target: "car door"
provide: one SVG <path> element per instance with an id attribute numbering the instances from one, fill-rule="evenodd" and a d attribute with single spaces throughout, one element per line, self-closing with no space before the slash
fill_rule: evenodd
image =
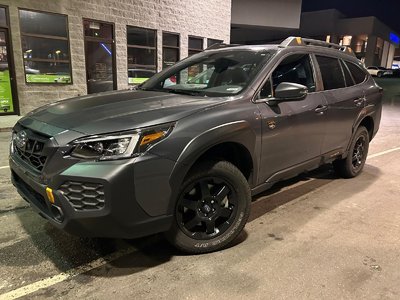
<path id="1" fill-rule="evenodd" d="M 260 162 L 260 182 L 272 182 L 293 176 L 308 168 L 312 169 L 318 165 L 322 142 L 325 134 L 325 112 L 327 105 L 323 97 L 316 92 L 316 74 L 309 54 L 291 54 L 283 59 L 274 70 L 257 95 L 259 108 L 262 120 L 262 146 Z M 283 82 L 290 82 L 305 85 L 308 89 L 308 93 L 304 100 L 288 101 L 282 101 L 274 103 L 267 101 L 273 98 L 276 87 Z"/>
<path id="2" fill-rule="evenodd" d="M 316 60 L 318 64 L 324 88 L 323 94 L 328 104 L 328 110 L 326 114 L 327 135 L 322 146 L 322 153 L 327 154 L 336 155 L 344 153 L 352 136 L 352 132 L 355 120 L 357 120 L 365 105 L 365 97 L 362 85 L 356 85 L 350 76 L 347 66 L 342 62 L 338 58 L 320 55 L 316 55 Z"/>

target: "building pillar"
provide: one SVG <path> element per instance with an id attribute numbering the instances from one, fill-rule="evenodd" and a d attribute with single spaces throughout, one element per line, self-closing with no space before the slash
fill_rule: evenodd
<path id="1" fill-rule="evenodd" d="M 388 68 L 392 68 L 395 52 L 395 50 L 396 48 L 394 44 L 390 44 L 389 49 L 387 61 L 387 63 L 386 67 Z"/>
<path id="2" fill-rule="evenodd" d="M 365 65 L 368 66 L 373 66 L 377 64 L 378 62 L 375 61 L 375 53 L 377 42 L 377 37 L 375 36 L 370 36 L 372 35 L 368 36 L 367 46 L 365 58 Z"/>
<path id="3" fill-rule="evenodd" d="M 390 45 L 390 43 L 386 41 L 384 41 L 384 44 L 382 52 L 382 58 L 380 64 L 380 66 L 385 67 L 387 67 L 388 61 L 388 57 Z"/>

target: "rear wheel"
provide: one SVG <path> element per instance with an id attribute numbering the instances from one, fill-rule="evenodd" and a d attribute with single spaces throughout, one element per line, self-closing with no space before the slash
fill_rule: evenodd
<path id="1" fill-rule="evenodd" d="M 368 154 L 369 144 L 369 134 L 366 128 L 361 125 L 357 130 L 352 141 L 348 155 L 345 159 L 340 159 L 333 162 L 333 166 L 337 174 L 345 178 L 352 178 L 360 174 L 363 168 Z"/>
<path id="2" fill-rule="evenodd" d="M 249 186 L 243 174 L 231 163 L 224 161 L 209 163 L 196 167 L 185 180 L 179 194 L 175 211 L 175 216 L 173 224 L 170 230 L 166 235 L 169 241 L 179 249 L 189 253 L 205 253 L 219 250 L 225 247 L 235 239 L 240 233 L 246 224 L 250 211 L 251 195 Z"/>
<path id="3" fill-rule="evenodd" d="M 378 72 L 377 75 L 377 77 L 381 78 L 383 75 L 383 73 L 382 72 Z"/>

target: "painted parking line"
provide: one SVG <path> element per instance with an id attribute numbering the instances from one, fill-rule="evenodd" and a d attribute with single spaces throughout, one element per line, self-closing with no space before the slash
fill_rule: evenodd
<path id="1" fill-rule="evenodd" d="M 93 261 L 75 268 L 69 270 L 65 272 L 52 276 L 22 287 L 0 295 L 0 300 L 10 300 L 25 296 L 35 292 L 41 289 L 49 287 L 79 275 L 100 267 L 119 258 L 123 256 L 128 255 L 136 251 L 136 249 L 132 247 L 128 247 L 128 248 L 118 251 L 104 257 L 99 258 Z"/>
<path id="2" fill-rule="evenodd" d="M 398 148 L 394 148 L 390 149 L 380 152 L 370 155 L 368 155 L 367 159 L 371 159 L 377 157 L 390 153 L 397 151 L 400 151 L 400 147 L 396 147 Z"/>

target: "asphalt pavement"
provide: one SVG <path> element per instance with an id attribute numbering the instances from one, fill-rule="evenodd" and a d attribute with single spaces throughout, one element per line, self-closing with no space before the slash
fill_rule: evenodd
<path id="1" fill-rule="evenodd" d="M 400 293 L 400 162 L 400 79 L 385 79 L 379 79 L 379 83 L 385 90 L 385 101 L 380 131 L 370 145 L 370 153 L 363 173 L 355 179 L 343 179 L 336 177 L 329 165 L 282 183 L 254 198 L 250 220 L 244 231 L 231 248 L 215 253 L 194 256 L 181 254 L 173 248 L 159 235 L 134 240 L 90 239 L 77 238 L 57 230 L 30 209 L 26 202 L 21 199 L 10 183 L 7 162 L 8 145 L 10 133 L 0 132 L 0 299 L 12 299 L 20 297 L 28 299 L 61 298 L 107 299 L 111 298 L 132 299 L 237 299 L 241 298 L 262 299 L 400 299 Z"/>

